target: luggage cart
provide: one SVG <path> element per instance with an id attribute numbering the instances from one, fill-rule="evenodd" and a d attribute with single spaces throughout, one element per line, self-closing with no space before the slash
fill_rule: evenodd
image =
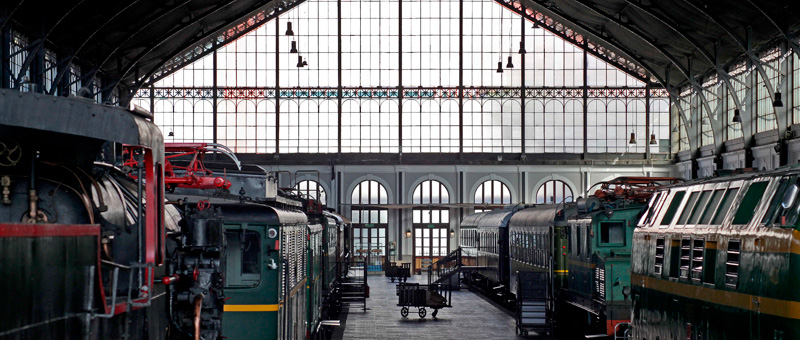
<path id="1" fill-rule="evenodd" d="M 549 293 L 549 273 L 545 272 L 517 272 L 517 300 L 516 333 L 524 336 L 528 336 L 529 331 L 542 332 L 549 334 L 553 334 L 552 310 L 552 300 Z"/>
<path id="2" fill-rule="evenodd" d="M 402 263 L 398 266 L 397 262 L 390 262 L 385 271 L 385 276 L 391 279 L 391 282 L 395 282 L 396 279 L 398 283 L 399 282 L 406 282 L 410 276 L 411 271 L 410 268 L 411 263 Z"/>
<path id="3" fill-rule="evenodd" d="M 435 320 L 439 309 L 452 307 L 451 302 L 451 295 L 452 291 L 450 285 L 435 284 L 425 285 L 421 285 L 417 283 L 399 283 L 396 289 L 399 300 L 397 306 L 401 306 L 401 317 L 408 317 L 409 307 L 418 308 L 418 314 L 420 318 L 424 318 L 427 314 L 426 308 L 430 308 L 434 310 L 432 316 Z"/>

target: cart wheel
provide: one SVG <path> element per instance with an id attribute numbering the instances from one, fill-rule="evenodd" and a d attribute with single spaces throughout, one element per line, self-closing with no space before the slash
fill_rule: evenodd
<path id="1" fill-rule="evenodd" d="M 404 277 L 403 280 L 403 282 L 407 282 L 408 278 L 409 277 Z"/>
<path id="2" fill-rule="evenodd" d="M 394 283 L 395 282 L 395 278 L 393 277 L 391 277 L 391 282 Z"/>
<path id="3" fill-rule="evenodd" d="M 433 313 L 431 314 L 434 319 L 436 319 L 436 317 L 438 313 L 438 310 L 440 309 L 434 309 Z"/>
<path id="4" fill-rule="evenodd" d="M 424 308 L 420 308 L 419 310 L 419 314 L 420 318 L 425 318 L 425 317 L 427 313 L 426 309 Z"/>
<path id="5" fill-rule="evenodd" d="M 523 331 L 523 335 L 524 337 L 528 337 L 528 331 Z"/>
<path id="6" fill-rule="evenodd" d="M 407 307 L 403 307 L 401 310 L 401 315 L 404 319 L 405 318 L 408 316 L 409 309 Z"/>

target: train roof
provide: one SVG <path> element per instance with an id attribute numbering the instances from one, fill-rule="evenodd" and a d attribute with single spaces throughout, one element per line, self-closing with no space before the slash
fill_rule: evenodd
<path id="1" fill-rule="evenodd" d="M 800 174 L 800 164 L 794 164 L 792 165 L 786 166 L 772 170 L 764 171 L 760 171 L 756 170 L 752 171 L 746 171 L 722 176 L 697 179 L 663 187 L 663 189 L 678 188 L 711 183 L 728 182 L 740 180 L 746 180 L 764 177 L 772 177 L 788 175 L 795 175 Z"/>
<path id="2" fill-rule="evenodd" d="M 559 212 L 565 212 L 569 210 L 574 210 L 575 204 L 548 204 L 546 205 L 540 205 L 524 209 L 514 214 L 511 218 L 509 224 L 513 227 L 550 226 L 554 225 Z M 563 215 L 560 220 L 564 220 Z"/>
<path id="3" fill-rule="evenodd" d="M 507 206 L 502 209 L 490 211 L 485 213 L 478 221 L 477 228 L 503 228 L 508 227 L 508 224 L 512 216 L 520 210 L 525 208 L 525 206 L 515 205 L 517 206 Z"/>
<path id="4" fill-rule="evenodd" d="M 335 212 L 323 211 L 323 213 L 326 217 L 334 219 L 337 223 L 342 224 L 351 224 L 351 221 L 343 216 Z"/>
<path id="5" fill-rule="evenodd" d="M 284 224 L 303 224 L 308 223 L 308 219 L 305 213 L 297 210 L 292 210 L 279 208 L 260 203 L 248 201 L 242 202 L 236 200 L 217 197 L 197 196 L 184 197 L 188 204 L 195 204 L 201 200 L 208 201 L 212 207 L 219 207 L 222 211 L 223 217 L 225 221 L 234 222 L 258 222 L 271 225 Z"/>
<path id="6" fill-rule="evenodd" d="M 102 105 L 90 100 L 76 97 L 67 98 L 35 93 L 23 92 L 0 88 L 0 125 L 52 132 L 145 147 L 152 149 L 156 154 L 157 159 L 163 159 L 163 135 L 157 126 L 151 122 L 121 107 L 116 106 Z"/>
<path id="7" fill-rule="evenodd" d="M 475 213 L 468 215 L 462 220 L 460 224 L 461 228 L 469 227 L 474 228 L 478 226 L 479 221 L 481 217 L 487 213 L 488 212 L 481 212 L 479 213 Z"/>

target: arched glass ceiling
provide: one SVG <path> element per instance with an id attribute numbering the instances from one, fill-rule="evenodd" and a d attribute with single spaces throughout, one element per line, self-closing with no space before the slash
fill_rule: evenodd
<path id="1" fill-rule="evenodd" d="M 438 153 L 442 152 L 499 153 L 620 153 L 669 152 L 669 114 L 665 90 L 646 90 L 643 83 L 500 6 L 486 0 L 440 1 L 309 1 L 138 93 L 135 103 L 152 109 L 168 141 L 216 141 L 244 153 Z M 290 21 L 295 35 L 284 35 Z M 300 55 L 308 65 L 297 68 Z M 651 132 L 658 144 L 648 144 Z M 293 42 L 300 53 L 290 53 Z M 630 143 L 630 133 L 634 133 L 636 144 Z"/>

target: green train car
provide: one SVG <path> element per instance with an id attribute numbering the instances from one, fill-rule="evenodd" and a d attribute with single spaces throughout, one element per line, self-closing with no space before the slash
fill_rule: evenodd
<path id="1" fill-rule="evenodd" d="M 800 293 L 795 289 L 800 272 L 800 202 L 798 198 L 800 168 L 793 167 L 767 172 L 747 173 L 695 181 L 666 188 L 656 194 L 634 234 L 632 256 L 632 333 L 634 339 L 800 339 Z"/>
<path id="2" fill-rule="evenodd" d="M 570 328 L 564 333 L 580 336 L 588 334 L 599 334 L 614 335 L 616 324 L 630 322 L 630 276 L 631 248 L 634 229 L 645 204 L 624 199 L 602 202 L 593 197 L 587 200 L 579 200 L 577 212 L 569 218 L 568 246 L 563 249 L 567 255 L 568 269 L 567 283 L 558 293 L 557 324 L 562 326 L 566 325 Z"/>
<path id="3" fill-rule="evenodd" d="M 221 311 L 222 337 L 229 339 L 320 339 L 326 337 L 326 330 L 321 326 L 323 320 L 337 317 L 342 307 L 336 286 L 338 276 L 336 264 L 339 260 L 347 234 L 346 221 L 339 215 L 325 211 L 314 201 L 293 197 L 283 198 L 276 204 L 257 199 L 243 200 L 239 197 L 199 195 L 195 192 L 175 194 L 173 198 L 192 206 L 199 203 L 217 211 L 223 225 L 225 244 L 224 260 L 218 265 L 224 274 L 224 304 Z"/>
<path id="4" fill-rule="evenodd" d="M 617 324 L 630 322 L 631 251 L 634 230 L 640 217 L 647 211 L 647 200 L 658 187 L 677 180 L 672 178 L 623 177 L 602 184 L 602 188 L 588 198 L 580 198 L 575 202 L 508 207 L 504 209 L 467 215 L 462 222 L 461 254 L 475 254 L 475 260 L 468 256 L 462 269 L 468 282 L 504 303 L 515 301 L 519 290 L 517 277 L 519 272 L 545 272 L 549 274 L 547 294 L 553 303 L 547 304 L 547 315 L 553 315 L 556 332 L 564 338 L 582 338 L 588 335 L 614 335 Z"/>
<path id="5" fill-rule="evenodd" d="M 552 275 L 551 282 L 552 291 L 554 292 L 566 286 L 567 274 L 566 248 L 569 232 L 567 217 L 574 214 L 576 207 L 574 203 L 556 205 L 552 204 L 535 206 L 520 211 L 512 216 L 509 223 L 510 243 L 510 291 L 515 294 L 517 290 L 517 272 L 547 272 Z"/>

